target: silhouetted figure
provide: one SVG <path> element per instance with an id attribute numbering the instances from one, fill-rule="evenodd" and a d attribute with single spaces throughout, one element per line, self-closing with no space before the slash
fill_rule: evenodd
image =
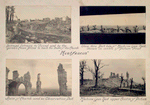
<path id="1" fill-rule="evenodd" d="M 82 25 L 81 30 L 82 31 L 84 31 L 84 27 Z"/>
<path id="2" fill-rule="evenodd" d="M 95 24 L 93 27 L 93 30 L 96 30 L 97 29 Z"/>
<path id="3" fill-rule="evenodd" d="M 127 87 L 129 87 L 129 74 L 130 73 L 126 72 L 127 82 Z"/>
<path id="4" fill-rule="evenodd" d="M 127 26 L 125 29 L 126 34 L 127 33 L 131 33 L 131 31 Z"/>
<path id="5" fill-rule="evenodd" d="M 133 87 L 133 78 L 130 79 L 131 81 L 130 89 L 134 88 Z"/>
<path id="6" fill-rule="evenodd" d="M 134 28 L 134 32 L 137 33 L 139 29 L 140 28 L 136 25 L 136 26 L 132 28 Z"/>
<path id="7" fill-rule="evenodd" d="M 146 30 L 146 26 L 143 25 L 143 30 Z"/>
<path id="8" fill-rule="evenodd" d="M 123 84 L 123 87 L 125 87 L 125 81 Z"/>
<path id="9" fill-rule="evenodd" d="M 120 30 L 121 27 L 117 25 L 117 31 L 119 34 Z"/>
<path id="10" fill-rule="evenodd" d="M 87 25 L 87 31 L 91 30 L 90 29 L 89 25 Z"/>
<path id="11" fill-rule="evenodd" d="M 101 26 L 100 32 L 101 31 L 103 33 L 104 33 L 104 29 L 102 25 Z"/>
<path id="12" fill-rule="evenodd" d="M 123 80 L 124 80 L 122 75 L 119 77 L 121 77 L 120 88 L 122 87 Z"/>

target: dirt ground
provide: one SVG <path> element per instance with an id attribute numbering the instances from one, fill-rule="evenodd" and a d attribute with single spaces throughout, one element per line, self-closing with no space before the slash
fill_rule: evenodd
<path id="1" fill-rule="evenodd" d="M 101 86 L 95 88 L 94 86 L 90 87 L 83 86 L 81 87 L 80 88 L 80 96 L 90 96 L 88 97 L 95 96 L 106 96 L 110 97 L 108 96 L 112 97 L 127 96 L 145 96 L 145 94 L 141 94 L 133 92 L 127 91 L 121 91 L 120 92 L 119 87 L 113 88 L 109 87 Z"/>

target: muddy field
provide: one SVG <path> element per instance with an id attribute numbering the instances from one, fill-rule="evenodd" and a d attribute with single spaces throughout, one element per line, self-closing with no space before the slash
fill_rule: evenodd
<path id="1" fill-rule="evenodd" d="M 110 97 L 108 96 L 112 97 L 127 96 L 147 96 L 145 94 L 136 92 L 126 91 L 119 90 L 119 87 L 114 88 L 102 86 L 96 88 L 94 87 L 87 87 L 84 86 L 80 87 L 80 96 L 84 96 L 82 97 L 86 96 L 87 98 L 87 96 L 91 97 L 94 96 L 92 97 L 99 96 L 107 96 Z"/>
<path id="2" fill-rule="evenodd" d="M 71 32 L 69 31 L 65 31 L 58 29 L 52 28 L 49 30 L 38 31 L 26 30 L 22 29 L 22 27 L 19 27 L 18 32 L 18 34 L 15 33 L 14 26 L 15 28 L 15 23 L 8 23 L 10 24 L 6 24 L 6 43 L 71 43 Z"/>

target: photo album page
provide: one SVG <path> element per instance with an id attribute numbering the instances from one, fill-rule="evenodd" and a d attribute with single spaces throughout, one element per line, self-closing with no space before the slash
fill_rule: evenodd
<path id="1" fill-rule="evenodd" d="M 92 1 L 88 0 L 1 0 L 0 5 L 0 54 L 0 105 L 150 105 L 150 86 L 149 82 L 150 78 L 150 12 L 150 2 L 147 0 L 139 0 L 135 1 L 125 0 L 121 1 L 117 0 L 96 0 Z"/>

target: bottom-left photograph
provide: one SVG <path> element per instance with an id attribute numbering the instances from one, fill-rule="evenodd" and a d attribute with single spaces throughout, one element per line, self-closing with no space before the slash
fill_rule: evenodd
<path id="1" fill-rule="evenodd" d="M 72 60 L 70 59 L 7 59 L 6 62 L 6 96 L 71 96 L 72 86 Z"/>

